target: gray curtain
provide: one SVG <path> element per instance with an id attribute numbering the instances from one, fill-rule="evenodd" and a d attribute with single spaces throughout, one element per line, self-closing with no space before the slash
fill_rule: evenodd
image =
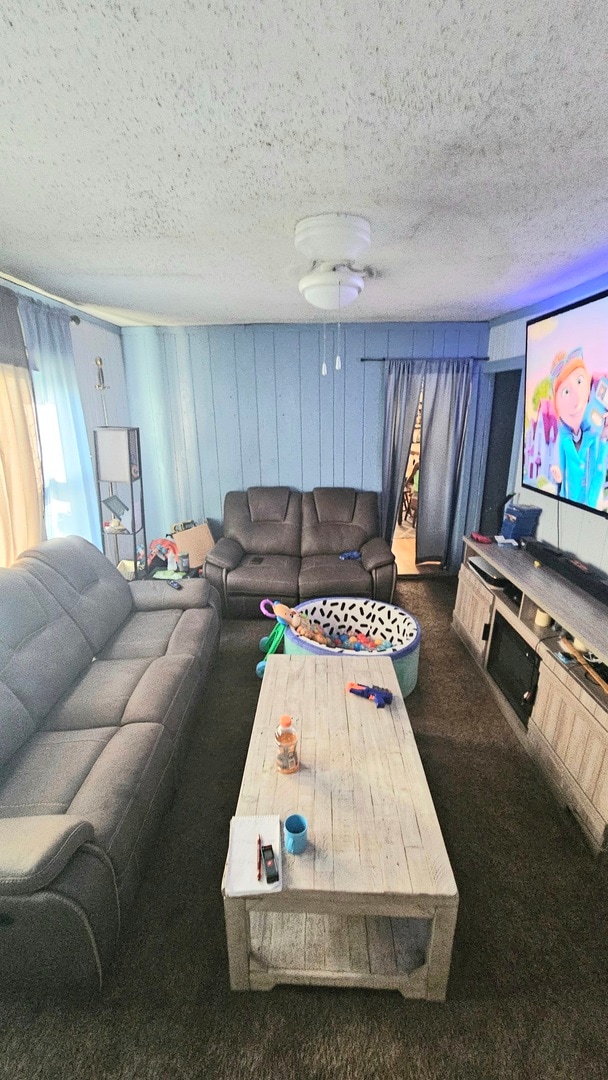
<path id="1" fill-rule="evenodd" d="M 18 310 L 18 302 L 14 293 L 0 285 L 0 363 L 27 368 L 28 364 L 27 355 Z"/>
<path id="2" fill-rule="evenodd" d="M 438 560 L 446 570 L 451 568 L 450 559 L 467 418 L 471 396 L 471 378 L 474 361 L 470 359 L 443 359 L 424 361 L 424 388 L 422 412 L 418 506 L 416 530 L 416 561 Z"/>
<path id="3" fill-rule="evenodd" d="M 387 360 L 386 371 L 384 427 L 383 437 L 382 472 L 381 527 L 383 537 L 391 544 L 399 513 L 402 499 L 407 464 L 418 404 L 423 383 L 423 366 L 419 360 Z"/>
<path id="4" fill-rule="evenodd" d="M 460 562 L 461 541 L 467 510 L 470 467 L 463 470 L 464 458 L 470 459 L 475 423 L 468 424 L 473 385 L 477 387 L 479 361 L 470 358 L 396 359 L 387 361 L 383 442 L 382 528 L 384 537 L 391 542 L 398 518 L 418 403 L 423 389 L 419 483 L 416 534 L 416 562 L 434 560 L 453 573 Z"/>

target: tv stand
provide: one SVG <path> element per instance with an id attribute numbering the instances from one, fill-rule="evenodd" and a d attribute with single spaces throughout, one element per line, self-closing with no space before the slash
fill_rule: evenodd
<path id="1" fill-rule="evenodd" d="M 605 605 L 545 565 L 539 565 L 526 550 L 479 544 L 466 537 L 464 559 L 461 568 L 452 625 L 482 670 L 506 718 L 531 757 L 536 761 L 561 803 L 571 809 L 595 852 L 604 852 L 608 846 L 608 695 L 575 663 L 567 666 L 558 658 L 560 632 L 565 631 L 608 665 L 608 619 Z M 501 615 L 540 658 L 537 690 L 527 729 L 486 670 L 496 613 Z M 496 586 L 481 578 L 470 561 L 472 556 L 481 556 L 507 583 Z M 537 625 L 536 618 L 538 608 L 546 614 L 549 626 Z"/>

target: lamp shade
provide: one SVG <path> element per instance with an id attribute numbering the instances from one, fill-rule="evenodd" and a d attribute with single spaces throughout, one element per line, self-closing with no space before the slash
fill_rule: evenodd
<path id="1" fill-rule="evenodd" d="M 322 264 L 310 273 L 301 278 L 299 285 L 299 291 L 310 304 L 318 308 L 329 310 L 338 310 L 350 304 L 359 296 L 364 286 L 364 280 L 362 276 L 354 272 L 344 265 L 336 267 L 331 264 Z"/>

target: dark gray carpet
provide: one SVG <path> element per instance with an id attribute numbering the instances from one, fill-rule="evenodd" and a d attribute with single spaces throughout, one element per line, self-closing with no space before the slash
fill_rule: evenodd
<path id="1" fill-rule="evenodd" d="M 191 746 L 184 782 L 157 842 L 156 851 L 123 936 L 116 963 L 101 997 L 93 1000 L 0 1004 L 0 1076 L 15 1080 L 65 1080 L 69 1078 L 165 1078 L 350 1080 L 475 1080 L 539 1078 L 574 1080 L 607 1078 L 608 873 L 593 859 L 572 819 L 557 804 L 500 713 L 475 665 L 449 627 L 455 592 L 452 581 L 400 581 L 396 601 L 419 617 L 423 630 L 419 684 L 407 703 L 460 892 L 460 907 L 447 1004 L 408 1002 L 395 993 L 280 987 L 269 993 L 232 994 L 228 984 L 220 885 L 230 819 L 236 800 L 260 683 L 254 673 L 263 622 L 225 623 L 220 658 Z"/>

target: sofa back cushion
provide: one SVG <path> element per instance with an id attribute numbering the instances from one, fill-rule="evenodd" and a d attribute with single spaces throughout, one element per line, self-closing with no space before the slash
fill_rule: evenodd
<path id="1" fill-rule="evenodd" d="M 97 548 L 82 537 L 70 536 L 46 541 L 22 554 L 15 565 L 23 567 L 48 590 L 79 627 L 95 654 L 99 651 L 125 621 L 132 609 L 132 595 L 128 583 L 119 572 Z"/>
<path id="2" fill-rule="evenodd" d="M 303 557 L 318 554 L 339 554 L 345 551 L 360 550 L 365 542 L 379 535 L 378 497 L 374 491 L 358 492 L 352 488 L 316 488 L 311 492 L 302 495 L 302 543 L 301 552 Z"/>
<path id="3" fill-rule="evenodd" d="M 42 722 L 45 716 L 92 660 L 92 650 L 81 630 L 47 589 L 22 567 L 16 563 L 11 569 L 0 569 L 0 728 L 0 764 L 7 761 L 17 749 L 25 743 Z"/>
<path id="4" fill-rule="evenodd" d="M 252 487 L 243 492 L 239 491 L 227 492 L 224 503 L 224 514 L 223 535 L 238 542 L 246 553 L 256 555 L 279 555 L 300 556 L 301 518 L 301 495 L 284 486 L 271 487 Z"/>

